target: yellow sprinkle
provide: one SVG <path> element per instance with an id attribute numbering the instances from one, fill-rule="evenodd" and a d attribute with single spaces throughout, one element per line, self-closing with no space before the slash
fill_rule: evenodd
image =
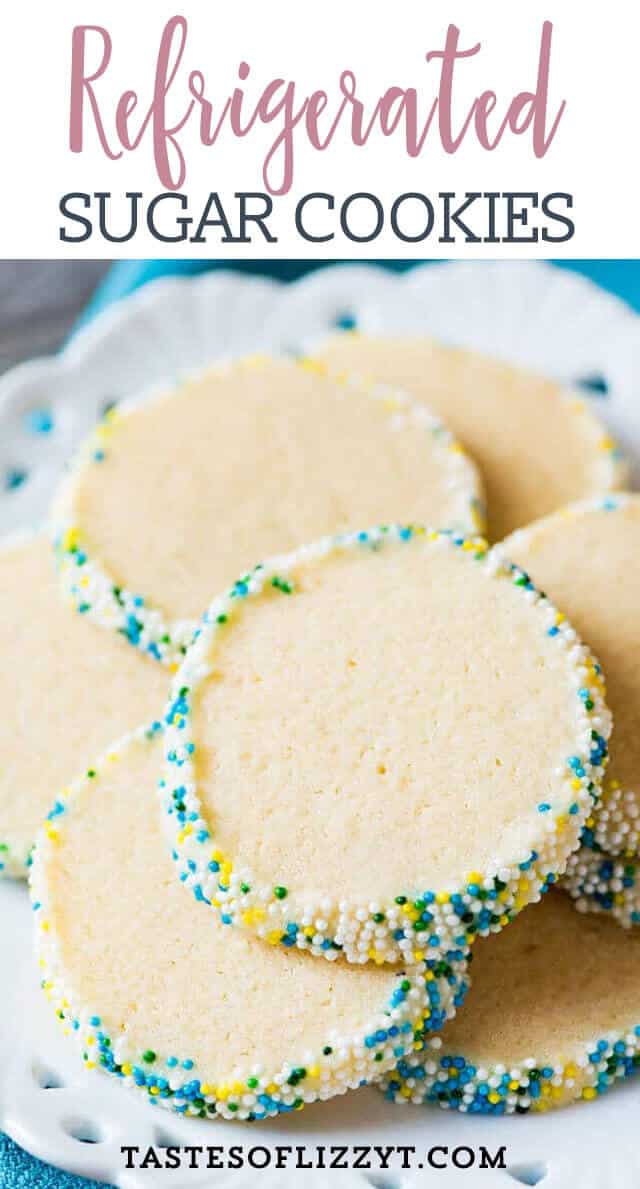
<path id="1" fill-rule="evenodd" d="M 86 1043 L 88 1047 L 95 1045 L 95 1036 L 91 1035 L 87 1039 Z"/>
<path id="2" fill-rule="evenodd" d="M 87 1058 L 86 1060 L 85 1058 L 85 1067 L 90 1070 L 92 1070 L 96 1068 L 95 1062 L 92 1061 Z"/>
<path id="3" fill-rule="evenodd" d="M 571 786 L 575 791 L 580 790 L 581 786 L 581 782 L 579 778 L 574 778 L 571 782 Z"/>
<path id="4" fill-rule="evenodd" d="M 79 539 L 79 534 L 77 528 L 70 528 L 64 533 L 62 545 L 65 551 L 71 551 L 77 548 Z"/>
<path id="5" fill-rule="evenodd" d="M 483 881 L 483 877 L 482 874 L 476 871 L 477 872 L 473 872 L 468 876 L 467 881 L 468 884 L 477 884 L 482 885 Z"/>
<path id="6" fill-rule="evenodd" d="M 123 1063 L 121 1067 L 122 1072 L 124 1076 L 130 1076 L 132 1072 L 132 1066 L 128 1063 Z"/>
<path id="7" fill-rule="evenodd" d="M 516 1080 L 512 1080 L 509 1084 L 509 1090 L 513 1092 L 517 1091 L 519 1084 Z"/>
<path id="8" fill-rule="evenodd" d="M 217 1088 L 216 1092 L 216 1096 L 220 1101 L 225 1101 L 229 1095 L 230 1091 L 229 1087 L 225 1085 L 222 1085 Z"/>
<path id="9" fill-rule="evenodd" d="M 157 1086 L 153 1086 L 149 1088 L 149 1090 L 150 1094 L 155 1096 L 159 1094 L 159 1089 Z"/>
<path id="10" fill-rule="evenodd" d="M 437 893 L 435 898 L 437 903 L 442 905 L 449 902 L 450 896 L 447 892 L 442 891 Z"/>
<path id="11" fill-rule="evenodd" d="M 416 950 L 414 953 L 414 961 L 419 962 L 424 961 L 424 952 L 420 950 Z"/>
<path id="12" fill-rule="evenodd" d="M 201 1083 L 201 1093 L 206 1096 L 211 1096 L 214 1092 L 214 1088 L 212 1084 L 206 1083 Z"/>
<path id="13" fill-rule="evenodd" d="M 411 1090 L 407 1087 L 403 1087 L 400 1092 L 401 1096 L 407 1099 L 411 1098 Z"/>
<path id="14" fill-rule="evenodd" d="M 597 1098 L 597 1090 L 593 1087 L 585 1087 L 582 1093 L 582 1097 L 587 1100 L 591 1100 Z"/>
<path id="15" fill-rule="evenodd" d="M 40 927 L 42 931 L 47 932 L 49 931 L 50 925 L 48 921 L 43 921 Z"/>
<path id="16" fill-rule="evenodd" d="M 268 943 L 274 946 L 279 944 L 280 942 L 281 935 L 280 931 L 273 931 L 267 935 L 267 939 Z"/>
<path id="17" fill-rule="evenodd" d="M 492 1104 L 496 1104 L 500 1102 L 500 1095 L 495 1092 L 493 1092 L 488 1095 L 488 1099 Z"/>
<path id="18" fill-rule="evenodd" d="M 605 436 L 600 443 L 600 449 L 607 451 L 614 449 L 616 444 L 614 440 L 609 436 Z"/>
<path id="19" fill-rule="evenodd" d="M 314 1065 L 309 1067 L 306 1074 L 310 1077 L 316 1077 L 319 1075 L 320 1069 L 318 1065 Z"/>
<path id="20" fill-rule="evenodd" d="M 573 1063 L 569 1063 L 564 1070 L 564 1076 L 569 1079 L 575 1079 L 578 1074 L 578 1069 Z"/>
<path id="21" fill-rule="evenodd" d="M 276 1083 L 272 1082 L 267 1085 L 265 1093 L 266 1092 L 270 1097 L 278 1093 L 280 1088 Z"/>
<path id="22" fill-rule="evenodd" d="M 266 356 L 258 353 L 254 354 L 255 355 L 248 356 L 243 359 L 243 366 L 248 369 L 259 369 L 264 367 L 268 361 Z"/>

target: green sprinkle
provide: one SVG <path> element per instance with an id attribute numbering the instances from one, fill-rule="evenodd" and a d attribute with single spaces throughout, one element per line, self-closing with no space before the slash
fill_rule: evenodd
<path id="1" fill-rule="evenodd" d="M 282 900 L 286 898 L 288 894 L 287 888 L 279 885 L 274 888 L 274 893 L 277 899 Z"/>
<path id="2" fill-rule="evenodd" d="M 156 1053 L 152 1050 L 146 1050 L 142 1055 L 143 1062 L 151 1064 L 156 1061 Z"/>

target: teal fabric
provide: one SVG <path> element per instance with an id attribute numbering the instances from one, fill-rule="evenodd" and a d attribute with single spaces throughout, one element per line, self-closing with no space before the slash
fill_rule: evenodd
<path id="1" fill-rule="evenodd" d="M 314 262 L 285 260 L 237 262 L 233 264 L 221 261 L 174 261 L 144 260 L 140 261 L 118 261 L 112 267 L 87 308 L 81 322 L 85 323 L 112 302 L 132 292 L 148 281 L 170 275 L 191 275 L 213 268 L 232 268 L 237 271 L 272 276 L 282 280 L 293 280 L 311 270 L 334 262 L 328 260 L 319 265 Z M 90 1189 L 95 1183 L 62 1173 L 33 1159 L 5 1137 L 0 1134 L 0 1189 Z M 624 300 L 640 313 L 640 260 L 576 260 L 554 262 L 557 266 L 575 271 L 591 279 Z M 412 266 L 412 261 L 376 261 L 395 271 L 403 271 Z"/>
<path id="2" fill-rule="evenodd" d="M 0 1189 L 108 1189 L 108 1186 L 64 1173 L 31 1157 L 4 1135 L 0 1135 Z"/>

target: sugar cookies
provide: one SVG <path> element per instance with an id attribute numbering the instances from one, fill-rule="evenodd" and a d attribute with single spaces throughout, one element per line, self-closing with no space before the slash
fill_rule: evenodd
<path id="1" fill-rule="evenodd" d="M 158 666 L 134 653 L 122 639 L 97 631 L 60 601 L 49 543 L 43 536 L 10 540 L 0 547 L 0 652 L 2 656 L 0 736 L 0 875 L 25 876 L 36 830 L 61 789 L 87 767 L 101 749 L 135 722 L 161 714 L 167 691 L 167 674 Z"/>
<path id="2" fill-rule="evenodd" d="M 512 1114 L 543 1110 L 578 1100 L 591 1100 L 640 1068 L 640 934 L 626 934 L 613 922 L 600 917 L 583 917 L 575 912 L 568 897 L 555 891 L 546 895 L 540 905 L 523 913 L 515 924 L 494 940 L 476 946 L 471 971 L 471 987 L 463 1010 L 444 1030 L 442 1037 L 427 1038 L 419 1056 L 402 1059 L 397 1070 L 384 1079 L 383 1089 L 390 1100 L 397 1102 L 432 1102 L 468 1113 Z"/>
<path id="3" fill-rule="evenodd" d="M 598 656 L 607 682 L 607 699 L 614 717 L 610 762 L 604 783 L 602 800 L 587 822 L 584 843 L 615 856 L 637 854 L 640 837 L 640 496 L 622 494 L 576 504 L 517 533 L 503 543 L 505 555 L 531 573 L 535 583 L 545 589 L 564 611 Z"/>
<path id="4" fill-rule="evenodd" d="M 214 601 L 175 681 L 169 709 L 162 796 L 181 879 L 229 922 L 280 945 L 296 945 L 333 959 L 341 951 L 353 962 L 396 960 L 412 953 L 468 945 L 475 935 L 498 930 L 565 868 L 599 786 L 610 726 L 597 666 L 565 620 L 519 569 L 504 564 L 479 540 L 419 529 L 386 527 L 324 540 L 247 572 L 225 596 Z"/>
<path id="5" fill-rule="evenodd" d="M 386 386 L 330 378 L 324 365 L 255 359 L 216 369 L 162 397 L 112 412 L 84 449 L 57 502 L 53 521 L 63 590 L 86 616 L 121 632 L 137 647 L 169 663 L 183 650 L 208 602 L 244 569 L 262 558 L 322 535 L 389 518 L 412 520 L 471 532 L 483 530 L 482 486 L 475 468 L 448 431 L 423 405 Z"/>
<path id="6" fill-rule="evenodd" d="M 329 340 L 319 354 L 333 368 L 342 368 L 386 383 L 397 384 L 428 405 L 446 421 L 477 463 L 485 481 L 491 539 L 495 540 L 573 500 L 624 486 L 628 476 L 617 446 L 585 401 L 565 392 L 555 383 L 496 360 L 425 339 L 372 339 L 356 334 L 342 334 Z"/>
<path id="7" fill-rule="evenodd" d="M 451 965 L 442 957 L 399 970 L 322 963 L 296 950 L 264 945 L 224 926 L 176 880 L 160 826 L 155 789 L 162 748 L 155 729 L 131 736 L 106 754 L 54 809 L 36 847 L 32 875 L 36 933 L 45 990 L 65 1030 L 76 1037 L 87 1068 L 100 1067 L 160 1105 L 193 1116 L 260 1120 L 357 1087 L 390 1067 L 399 1056 L 412 1052 L 416 1030 L 441 1027 L 461 997 L 464 968 Z"/>

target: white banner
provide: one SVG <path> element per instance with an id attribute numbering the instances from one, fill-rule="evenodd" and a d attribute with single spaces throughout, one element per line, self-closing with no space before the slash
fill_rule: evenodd
<path id="1" fill-rule="evenodd" d="M 253 0 L 233 5 L 187 0 L 139 5 L 123 0 L 67 0 L 61 5 L 25 0 L 5 11 L 0 52 L 3 183 L 0 193 L 0 252 L 6 257 L 424 258 L 631 257 L 640 255 L 636 210 L 639 10 L 627 0 L 557 0 L 525 5 L 508 0 L 399 0 L 394 4 L 333 0 L 311 5 L 285 0 L 269 5 Z"/>

